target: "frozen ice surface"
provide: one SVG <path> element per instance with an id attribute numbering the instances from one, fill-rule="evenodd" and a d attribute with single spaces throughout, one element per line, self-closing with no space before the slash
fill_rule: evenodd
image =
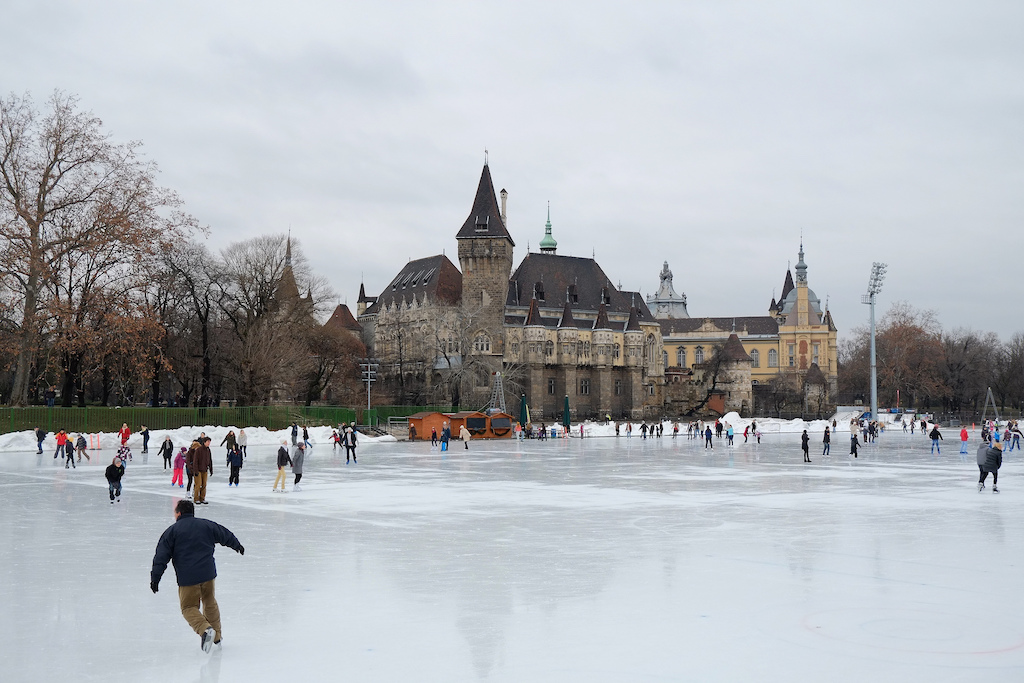
<path id="1" fill-rule="evenodd" d="M 797 434 L 767 434 L 762 442 L 706 451 L 696 439 L 603 438 L 520 442 L 454 442 L 449 453 L 430 452 L 429 444 L 392 443 L 361 449 L 356 467 L 322 443 L 307 457 L 302 492 L 272 493 L 274 446 L 251 446 L 239 488 L 227 488 L 222 451 L 215 450 L 215 474 L 202 515 L 232 528 L 247 549 L 244 557 L 219 547 L 217 592 L 223 615 L 224 645 L 207 656 L 179 613 L 172 568 L 155 596 L 148 589 L 152 553 L 179 494 L 155 453 L 128 464 L 122 503 L 109 505 L 103 473 L 113 451 L 93 452 L 93 462 L 71 470 L 33 453 L 0 453 L 0 605 L 0 657 L 3 681 L 214 681 L 802 681 L 1020 681 L 1024 675 L 1024 534 L 1024 485 L 1018 452 L 1007 455 L 999 494 L 977 492 L 974 454 L 959 456 L 955 430 L 948 430 L 941 455 L 931 456 L 927 437 L 890 432 L 852 461 L 847 434 L 836 437 L 831 457 L 822 458 L 816 436 L 811 464 L 803 464 Z"/>

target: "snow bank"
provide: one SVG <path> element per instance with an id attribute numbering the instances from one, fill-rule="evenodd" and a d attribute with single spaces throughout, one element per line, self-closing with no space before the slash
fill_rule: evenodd
<path id="1" fill-rule="evenodd" d="M 720 419 L 724 424 L 731 425 L 738 436 L 753 422 L 757 422 L 757 427 L 763 434 L 780 433 L 801 433 L 805 429 L 809 432 L 824 432 L 826 426 L 831 427 L 834 419 L 836 423 L 835 432 L 850 432 L 850 420 L 863 413 L 854 410 L 836 414 L 828 419 L 806 421 L 802 419 L 784 420 L 773 418 L 742 418 L 735 412 L 728 413 Z M 615 436 L 615 422 L 588 422 L 583 422 L 584 436 L 589 437 Z M 675 420 L 663 420 L 664 434 L 671 435 Z M 635 436 L 640 436 L 640 422 L 632 422 L 632 431 Z M 688 420 L 679 420 L 680 434 L 685 434 Z M 576 438 L 579 434 L 579 423 L 571 428 L 570 435 Z M 625 436 L 627 421 L 619 422 L 621 436 Z M 715 424 L 713 420 L 704 424 Z M 559 426 L 559 436 L 563 432 Z"/>
<path id="2" fill-rule="evenodd" d="M 194 426 L 167 430 L 151 429 L 149 445 L 151 453 L 158 451 L 161 443 L 169 435 L 176 448 L 188 445 L 203 432 L 212 439 L 211 447 L 218 447 L 229 431 L 234 431 L 237 437 L 242 428 L 234 426 Z M 284 441 L 290 444 L 290 428 L 274 431 L 261 427 L 244 428 L 248 446 L 277 445 Z M 36 451 L 35 432 L 28 430 L 0 435 L 0 452 Z M 311 444 L 331 444 L 332 427 L 310 427 L 308 431 Z M 359 433 L 359 447 L 397 442 L 396 438 L 390 435 L 376 437 Z M 115 450 L 121 444 L 117 433 L 98 433 L 101 449 Z M 135 454 L 142 449 L 142 436 L 133 433 L 127 443 Z M 42 448 L 52 454 L 56 448 L 55 434 L 48 434 Z M 78 432 L 71 432 L 72 439 L 77 439 Z M 87 442 L 90 435 L 86 434 Z"/>

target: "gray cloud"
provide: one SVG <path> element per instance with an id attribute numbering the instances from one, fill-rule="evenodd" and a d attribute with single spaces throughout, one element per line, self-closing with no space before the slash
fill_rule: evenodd
<path id="1" fill-rule="evenodd" d="M 1008 335 L 1023 326 L 999 307 L 1021 297 L 1015 271 L 1021 252 L 1022 119 L 1024 47 L 1017 36 L 1024 8 L 1009 2 L 946 3 L 812 2 L 706 3 L 288 3 L 104 3 L 14 3 L 6 12 L 14 27 L 1 46 L 5 90 L 31 90 L 40 102 L 56 87 L 79 93 L 118 139 L 140 139 L 195 215 L 210 228 L 214 248 L 255 233 L 294 230 L 316 268 L 352 303 L 363 272 L 369 291 L 380 290 L 408 258 L 455 250 L 454 235 L 469 209 L 486 145 L 497 185 L 510 191 L 510 228 L 517 243 L 517 260 L 541 238 L 549 199 L 561 252 L 596 256 L 611 277 L 631 289 L 654 290 L 661 261 L 668 258 L 695 315 L 762 314 L 804 232 L 812 289 L 829 299 L 841 333 L 867 319 L 859 300 L 873 259 L 891 263 L 881 304 L 901 299 L 936 310 L 945 325 L 968 325 Z"/>

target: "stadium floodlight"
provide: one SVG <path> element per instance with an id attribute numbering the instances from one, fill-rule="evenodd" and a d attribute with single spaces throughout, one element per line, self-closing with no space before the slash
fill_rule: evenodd
<path id="1" fill-rule="evenodd" d="M 861 303 L 870 305 L 870 368 L 871 400 L 870 404 L 872 420 L 878 420 L 876 358 L 876 340 L 875 309 L 876 297 L 881 291 L 887 268 L 887 263 L 873 262 L 868 287 L 867 294 L 862 296 Z"/>

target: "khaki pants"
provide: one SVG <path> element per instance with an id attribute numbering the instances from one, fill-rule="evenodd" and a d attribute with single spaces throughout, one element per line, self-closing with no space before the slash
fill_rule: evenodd
<path id="1" fill-rule="evenodd" d="M 194 492 L 194 501 L 201 502 L 205 501 L 207 481 L 208 481 L 208 471 L 204 471 L 195 473 Z"/>
<path id="2" fill-rule="evenodd" d="M 285 487 L 287 474 L 285 469 L 282 467 L 280 467 L 274 484 L 274 489 L 277 489 L 280 482 L 280 487 L 283 491 Z"/>
<path id="3" fill-rule="evenodd" d="M 215 579 L 198 584 L 189 586 L 179 586 L 179 599 L 182 615 L 197 634 L 202 635 L 206 629 L 211 627 L 215 630 L 214 643 L 219 642 L 221 638 L 221 622 L 219 608 L 215 598 L 214 585 Z M 202 612 L 199 608 L 202 603 Z"/>

